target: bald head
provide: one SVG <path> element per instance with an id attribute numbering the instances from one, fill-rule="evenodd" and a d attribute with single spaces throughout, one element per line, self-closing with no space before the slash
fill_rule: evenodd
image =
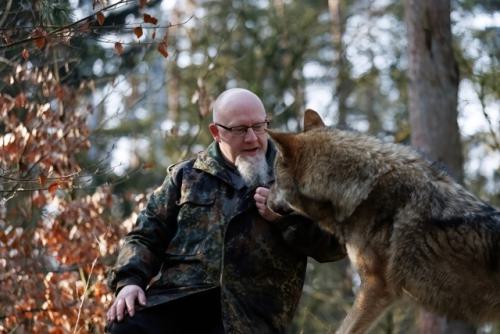
<path id="1" fill-rule="evenodd" d="M 252 92 L 248 90 L 240 88 L 232 88 L 221 93 L 217 98 L 213 106 L 213 119 L 214 123 L 218 123 L 227 122 L 231 120 L 235 114 L 242 113 L 246 113 L 261 114 L 261 116 L 265 117 L 265 108 L 260 98 Z"/>
<path id="2" fill-rule="evenodd" d="M 259 97 L 249 90 L 238 88 L 235 88 L 224 91 L 215 101 L 213 107 L 213 123 L 209 124 L 209 129 L 212 136 L 217 143 L 225 159 L 232 164 L 235 164 L 237 158 L 243 156 L 247 157 L 256 156 L 264 156 L 267 149 L 267 133 L 262 131 L 255 132 L 255 130 L 251 127 L 257 124 L 262 124 L 267 121 L 265 109 L 263 104 Z M 247 127 L 247 131 L 242 135 L 231 131 L 235 127 Z"/>

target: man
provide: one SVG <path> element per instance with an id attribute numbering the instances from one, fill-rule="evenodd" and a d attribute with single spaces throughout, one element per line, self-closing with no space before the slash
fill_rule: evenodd
<path id="1" fill-rule="evenodd" d="M 208 128 L 215 141 L 195 158 L 170 167 L 163 185 L 152 194 L 147 206 L 138 217 L 135 228 L 127 235 L 110 278 L 110 287 L 118 293 L 106 316 L 114 333 L 283 333 L 291 321 L 299 300 L 304 280 L 307 256 L 311 256 L 321 262 L 341 259 L 345 253 L 334 237 L 306 218 L 292 214 L 283 217 L 267 208 L 266 202 L 269 184 L 273 182 L 272 165 L 276 152 L 265 131 L 268 122 L 263 104 L 255 94 L 245 89 L 236 88 L 222 92 L 213 105 L 213 121 Z"/>

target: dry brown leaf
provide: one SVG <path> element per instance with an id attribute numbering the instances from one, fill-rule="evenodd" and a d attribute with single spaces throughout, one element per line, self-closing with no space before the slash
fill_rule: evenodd
<path id="1" fill-rule="evenodd" d="M 40 175 L 39 178 L 39 182 L 42 187 L 45 186 L 47 179 L 47 177 L 43 175 Z"/>
<path id="2" fill-rule="evenodd" d="M 142 27 L 136 27 L 135 29 L 134 27 L 134 31 L 133 29 L 135 36 L 136 34 L 137 38 L 139 38 L 143 35 L 143 31 Z"/>
<path id="3" fill-rule="evenodd" d="M 100 25 L 102 26 L 104 24 L 105 18 L 104 14 L 101 11 L 96 14 L 96 18 L 99 24 Z"/>
<path id="4" fill-rule="evenodd" d="M 122 54 L 124 50 L 122 43 L 118 42 L 116 42 L 114 47 L 116 52 L 118 55 L 122 55 Z"/>
<path id="5" fill-rule="evenodd" d="M 55 183 L 50 184 L 48 188 L 48 191 L 53 195 L 54 195 L 59 186 L 57 182 L 53 182 Z"/>
<path id="6" fill-rule="evenodd" d="M 27 49 L 23 49 L 22 53 L 21 54 L 23 58 L 23 59 L 27 60 L 29 58 L 30 54 L 28 50 Z"/>
<path id="7" fill-rule="evenodd" d="M 39 49 L 43 49 L 46 44 L 47 40 L 46 35 L 48 34 L 41 28 L 36 28 L 32 33 L 32 37 L 37 48 L 38 47 Z"/>
<path id="8" fill-rule="evenodd" d="M 158 21 L 158 19 L 150 15 L 145 13 L 144 16 L 144 23 L 150 23 L 154 25 L 156 25 Z"/>
<path id="9" fill-rule="evenodd" d="M 64 99 L 64 89 L 59 83 L 55 88 L 55 94 L 57 98 L 61 101 Z"/>
<path id="10" fill-rule="evenodd" d="M 45 37 L 39 37 L 34 40 L 35 45 L 40 49 L 43 49 L 46 44 L 46 40 L 47 41 Z"/>
<path id="11" fill-rule="evenodd" d="M 33 196 L 32 198 L 32 202 L 35 207 L 39 208 L 43 207 L 46 203 L 46 198 L 40 192 L 36 191 Z"/>
<path id="12" fill-rule="evenodd" d="M 157 50 L 166 58 L 168 57 L 167 44 L 164 42 L 160 42 L 162 43 L 159 43 Z"/>
<path id="13" fill-rule="evenodd" d="M 21 93 L 17 95 L 15 99 L 15 105 L 17 108 L 21 108 L 25 106 L 27 102 L 27 99 L 24 93 Z"/>
<path id="14" fill-rule="evenodd" d="M 168 39 L 169 35 L 168 34 L 168 30 L 167 30 L 164 35 L 162 39 L 162 43 L 165 43 L 165 46 L 169 45 L 168 44 Z"/>

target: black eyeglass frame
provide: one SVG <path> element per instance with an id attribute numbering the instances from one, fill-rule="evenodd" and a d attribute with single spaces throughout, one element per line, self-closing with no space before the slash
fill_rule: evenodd
<path id="1" fill-rule="evenodd" d="M 218 123 L 214 123 L 215 125 L 220 127 L 232 133 L 236 133 L 240 132 L 241 135 L 245 135 L 251 127 L 253 131 L 256 132 L 255 126 L 259 126 L 264 125 L 268 126 L 271 120 L 267 119 L 265 121 L 256 123 L 250 126 L 241 125 L 232 127 L 228 127 Z"/>

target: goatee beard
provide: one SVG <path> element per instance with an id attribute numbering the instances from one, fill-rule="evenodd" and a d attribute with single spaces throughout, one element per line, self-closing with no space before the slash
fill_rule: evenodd
<path id="1" fill-rule="evenodd" d="M 269 181 L 268 173 L 269 169 L 266 159 L 264 154 L 261 154 L 252 156 L 240 155 L 236 156 L 235 164 L 247 187 L 251 188 L 255 188 L 259 186 L 267 185 Z"/>

